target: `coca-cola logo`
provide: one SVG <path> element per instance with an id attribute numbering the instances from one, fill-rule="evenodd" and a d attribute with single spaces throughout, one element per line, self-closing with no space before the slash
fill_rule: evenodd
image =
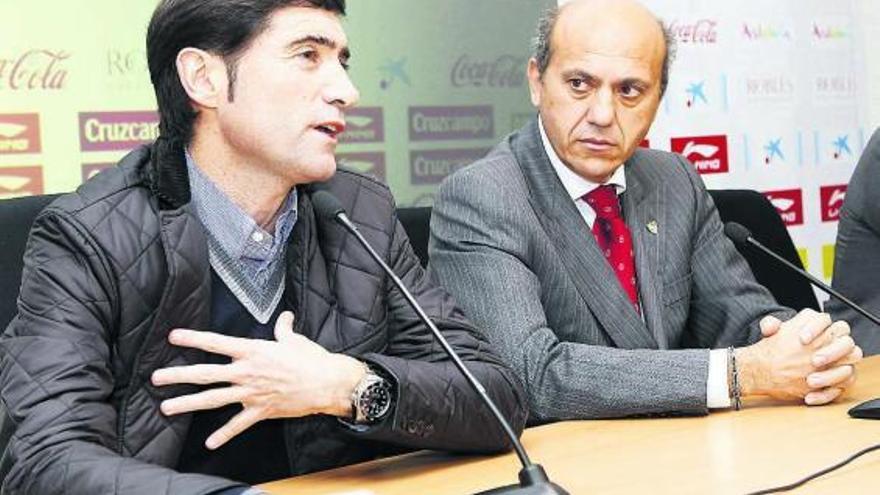
<path id="1" fill-rule="evenodd" d="M 16 197 L 39 195 L 44 193 L 42 167 L 38 166 L 28 166 L 24 167 L 6 167 L 0 168 L 0 199 L 8 199 Z"/>
<path id="2" fill-rule="evenodd" d="M 486 155 L 490 149 L 484 148 L 478 149 L 452 149 L 430 150 L 411 151 L 410 155 L 411 173 L 411 183 L 415 185 L 432 184 L 438 184 L 448 175 L 465 166 L 478 160 Z"/>
<path id="3" fill-rule="evenodd" d="M 82 151 L 102 151 L 129 150 L 139 145 L 154 141 L 159 136 L 158 113 L 149 111 L 142 111 L 138 112 L 88 112 L 79 114 L 80 142 Z"/>
<path id="4" fill-rule="evenodd" d="M 820 187 L 821 217 L 823 222 L 831 222 L 839 220 L 840 210 L 843 204 L 846 195 L 847 187 L 846 183 L 839 185 L 830 185 Z"/>
<path id="5" fill-rule="evenodd" d="M 346 127 L 345 131 L 340 138 L 340 142 L 345 143 L 355 143 L 378 142 L 384 141 L 384 126 L 383 109 L 380 107 L 357 107 L 346 112 L 345 117 Z"/>
<path id="6" fill-rule="evenodd" d="M 668 24 L 668 28 L 672 34 L 680 44 L 689 44 L 693 45 L 704 44 L 713 44 L 717 43 L 718 37 L 718 30 L 717 32 L 718 20 L 707 18 L 692 20 L 686 20 L 674 19 Z"/>
<path id="7" fill-rule="evenodd" d="M 60 90 L 64 88 L 68 73 L 63 63 L 72 55 L 70 53 L 58 50 L 33 49 L 8 58 L 0 58 L 0 90 L 6 89 L 14 91 L 27 90 Z"/>
<path id="8" fill-rule="evenodd" d="M 28 114 L 14 114 L 0 115 L 0 154 L 33 153 L 37 153 L 41 151 L 41 146 L 39 120 L 39 115 L 34 113 Z"/>
<path id="9" fill-rule="evenodd" d="M 793 189 L 788 190 L 768 191 L 763 193 L 768 199 L 778 212 L 785 225 L 790 226 L 804 224 L 802 189 Z"/>
<path id="10" fill-rule="evenodd" d="M 511 88 L 522 87 L 525 83 L 525 68 L 528 61 L 527 57 L 511 55 L 501 55 L 491 60 L 476 60 L 467 55 L 461 55 L 454 63 L 450 72 L 450 81 L 453 87 L 460 88 L 468 87 L 479 88 Z"/>
<path id="11" fill-rule="evenodd" d="M 700 174 L 727 173 L 729 169 L 727 135 L 711 135 L 709 136 L 700 136 L 671 138 L 671 148 L 674 153 L 679 153 L 689 160 Z"/>
<path id="12" fill-rule="evenodd" d="M 382 152 L 351 152 L 347 153 L 341 153 L 337 154 L 337 160 L 339 164 L 349 169 L 362 173 L 372 175 L 380 179 L 385 180 L 386 176 L 386 165 L 385 154 Z"/>
<path id="13" fill-rule="evenodd" d="M 92 178 L 102 171 L 115 166 L 115 163 L 107 162 L 103 163 L 91 163 L 83 164 L 81 172 L 82 182 L 84 182 Z"/>

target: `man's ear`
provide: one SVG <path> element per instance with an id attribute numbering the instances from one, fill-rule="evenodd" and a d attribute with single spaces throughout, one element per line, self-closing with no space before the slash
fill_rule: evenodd
<path id="1" fill-rule="evenodd" d="M 220 57 L 199 49 L 188 47 L 179 52 L 176 59 L 176 67 L 181 84 L 192 102 L 200 107 L 209 108 L 215 108 L 225 99 L 228 85 L 228 79 L 225 64 Z"/>
<path id="2" fill-rule="evenodd" d="M 540 105 L 543 88 L 543 83 L 541 79 L 541 75 L 538 68 L 537 60 L 534 58 L 530 58 L 527 67 L 527 77 L 529 85 L 530 97 L 532 103 L 535 107 L 539 107 Z"/>

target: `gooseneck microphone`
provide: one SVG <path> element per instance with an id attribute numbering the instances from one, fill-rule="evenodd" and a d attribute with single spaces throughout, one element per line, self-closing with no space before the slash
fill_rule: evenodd
<path id="1" fill-rule="evenodd" d="M 519 494 L 526 495 L 550 494 L 568 495 L 566 491 L 550 481 L 541 465 L 532 463 L 509 423 L 488 395 L 484 387 L 469 371 L 451 346 L 400 279 L 378 254 L 349 219 L 344 209 L 335 196 L 325 190 L 317 190 L 310 195 L 317 216 L 325 220 L 339 223 L 354 236 L 391 279 L 421 320 L 429 329 L 470 385 L 490 410 L 508 437 L 523 467 L 519 473 L 519 485 L 512 485 L 481 492 L 481 494 Z"/>
<path id="2" fill-rule="evenodd" d="M 735 222 L 727 222 L 724 227 L 724 234 L 736 244 L 741 246 L 750 245 L 755 247 L 790 269 L 807 279 L 809 282 L 823 291 L 833 296 L 877 325 L 880 325 L 880 318 L 872 314 L 844 296 L 839 292 L 818 279 L 804 270 L 798 267 L 768 248 L 752 237 L 751 233 L 747 228 L 740 224 Z"/>

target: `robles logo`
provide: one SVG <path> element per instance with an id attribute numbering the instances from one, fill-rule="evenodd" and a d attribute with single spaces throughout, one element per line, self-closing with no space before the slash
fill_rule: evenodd
<path id="1" fill-rule="evenodd" d="M 159 118 L 157 113 L 152 111 L 140 111 L 138 112 L 92 112 L 79 114 L 80 142 L 82 151 L 104 151 L 129 150 L 139 145 L 153 142 L 159 135 Z"/>
<path id="2" fill-rule="evenodd" d="M 28 114 L 12 114 L 0 115 L 0 154 L 37 153 L 41 151 L 41 147 L 39 121 L 39 115 L 35 113 Z"/>
<path id="3" fill-rule="evenodd" d="M 821 217 L 823 222 L 831 222 L 839 220 L 840 210 L 843 204 L 846 194 L 847 188 L 847 184 L 831 185 L 820 187 Z"/>
<path id="4" fill-rule="evenodd" d="M 768 191 L 763 193 L 777 210 L 785 225 L 789 226 L 800 225 L 804 223 L 802 189 L 791 189 L 787 190 Z"/>
<path id="5" fill-rule="evenodd" d="M 671 138 L 671 148 L 674 153 L 678 153 L 684 156 L 692 163 L 700 174 L 727 173 L 729 169 L 727 135 L 711 135 L 705 136 Z"/>
<path id="6" fill-rule="evenodd" d="M 0 199 L 5 199 L 44 194 L 43 185 L 42 167 L 38 166 L 27 166 L 25 167 L 6 167 L 0 168 Z"/>

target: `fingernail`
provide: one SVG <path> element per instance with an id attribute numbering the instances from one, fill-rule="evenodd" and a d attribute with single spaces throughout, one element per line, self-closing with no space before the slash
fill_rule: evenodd
<path id="1" fill-rule="evenodd" d="M 809 386 L 815 388 L 820 387 L 824 385 L 824 381 L 819 377 L 816 377 L 811 375 L 807 377 L 807 382 Z"/>
<path id="2" fill-rule="evenodd" d="M 219 441 L 213 437 L 209 437 L 206 441 L 205 443 L 206 447 L 210 450 L 215 450 L 218 446 Z"/>
<path id="3" fill-rule="evenodd" d="M 815 405 L 819 402 L 818 401 L 815 397 L 815 396 L 808 394 L 805 398 L 805 404 L 810 405 Z"/>

